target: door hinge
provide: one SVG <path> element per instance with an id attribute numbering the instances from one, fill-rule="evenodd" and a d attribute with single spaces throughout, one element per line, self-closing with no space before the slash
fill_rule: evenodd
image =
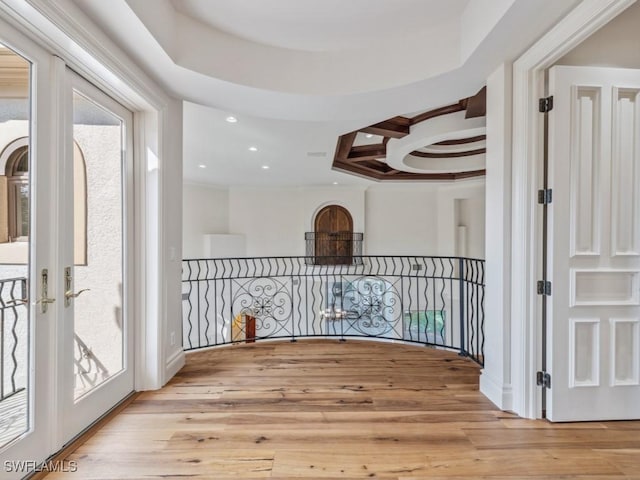
<path id="1" fill-rule="evenodd" d="M 552 285 L 550 281 L 538 281 L 537 284 L 537 294 L 540 295 L 550 296 L 551 295 L 551 291 Z"/>
<path id="2" fill-rule="evenodd" d="M 540 189 L 542 190 L 538 190 L 538 204 L 544 205 L 548 205 L 552 203 L 552 189 Z"/>
<path id="3" fill-rule="evenodd" d="M 547 113 L 553 109 L 553 96 L 549 96 L 549 97 L 540 98 L 539 101 L 539 112 L 543 113 Z"/>
<path id="4" fill-rule="evenodd" d="M 551 387 L 551 376 L 549 373 L 541 371 L 537 371 L 539 372 L 536 372 L 536 382 L 538 386 L 542 386 L 544 388 L 550 389 Z"/>

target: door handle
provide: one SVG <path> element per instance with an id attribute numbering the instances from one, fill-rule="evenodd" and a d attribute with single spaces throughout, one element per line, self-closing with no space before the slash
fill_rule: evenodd
<path id="1" fill-rule="evenodd" d="M 43 314 L 47 313 L 48 305 L 55 302 L 55 298 L 48 298 L 48 269 L 43 269 L 41 275 L 41 287 L 42 297 L 36 301 L 36 304 L 41 304 L 41 311 Z"/>
<path id="2" fill-rule="evenodd" d="M 49 304 L 51 304 L 55 302 L 55 298 L 49 298 L 42 296 L 44 297 L 36 301 L 36 304 L 41 304 L 43 313 L 46 313 L 48 303 Z"/>
<path id="3" fill-rule="evenodd" d="M 67 290 L 64 295 L 65 295 L 65 302 L 70 302 L 70 299 L 80 296 L 83 292 L 91 290 L 88 288 L 84 289 L 82 289 L 75 293 L 72 292 L 72 290 Z"/>
<path id="4" fill-rule="evenodd" d="M 82 289 L 75 293 L 73 292 L 72 283 L 71 267 L 66 267 L 64 271 L 65 290 L 64 297 L 64 303 L 65 307 L 69 307 L 71 304 L 71 299 L 76 298 L 84 292 L 91 290 L 88 288 Z"/>
<path id="5" fill-rule="evenodd" d="M 36 304 L 40 304 L 42 314 L 47 313 L 48 305 L 54 303 L 56 299 L 48 297 L 48 269 L 43 269 L 41 273 L 41 287 L 42 297 L 35 302 Z M 5 302 L 6 305 L 10 305 L 15 306 L 24 305 L 28 304 L 29 300 L 28 298 L 22 298 L 18 299 L 13 299 Z"/>

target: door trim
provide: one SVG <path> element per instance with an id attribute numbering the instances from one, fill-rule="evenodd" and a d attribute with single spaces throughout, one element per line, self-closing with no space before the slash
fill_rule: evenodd
<path id="1" fill-rule="evenodd" d="M 538 234 L 541 224 L 541 213 L 536 200 L 536 192 L 541 184 L 540 156 L 542 151 L 542 118 L 538 111 L 538 98 L 544 96 L 544 71 L 564 55 L 635 2 L 635 0 L 584 0 L 519 58 L 513 66 L 512 223 L 512 260 L 511 269 L 512 287 L 511 320 L 512 324 L 511 351 L 511 371 L 514 396 L 513 409 L 518 415 L 529 418 L 539 418 L 541 414 L 541 395 L 535 381 L 535 373 L 541 363 L 540 300 L 536 293 L 535 285 L 541 274 L 541 240 Z"/>

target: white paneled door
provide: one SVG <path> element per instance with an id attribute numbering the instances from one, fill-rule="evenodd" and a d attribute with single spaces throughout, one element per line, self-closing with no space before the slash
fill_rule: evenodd
<path id="1" fill-rule="evenodd" d="M 549 70 L 549 92 L 554 98 L 554 106 L 549 115 L 549 184 L 553 191 L 553 201 L 549 210 L 549 269 L 551 273 L 552 291 L 548 333 L 548 370 L 551 375 L 551 386 L 547 399 L 547 417 L 553 421 L 568 421 L 640 418 L 640 70 L 606 68 L 557 66 Z"/>

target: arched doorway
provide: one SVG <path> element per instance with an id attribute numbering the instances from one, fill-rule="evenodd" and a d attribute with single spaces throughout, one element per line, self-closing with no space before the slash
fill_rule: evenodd
<path id="1" fill-rule="evenodd" d="M 338 205 L 330 205 L 323 208 L 317 213 L 314 223 L 316 264 L 325 265 L 329 265 L 352 264 L 353 249 L 352 245 L 353 239 L 353 220 L 351 215 L 347 209 Z"/>

